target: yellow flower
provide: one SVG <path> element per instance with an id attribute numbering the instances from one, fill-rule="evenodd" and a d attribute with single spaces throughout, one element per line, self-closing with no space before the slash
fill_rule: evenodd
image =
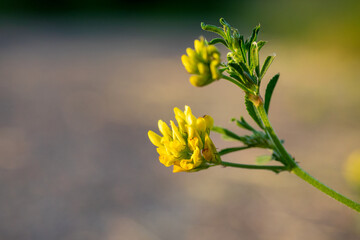
<path id="1" fill-rule="evenodd" d="M 214 45 L 208 45 L 202 37 L 200 40 L 195 40 L 194 45 L 195 49 L 188 48 L 186 49 L 187 55 L 183 55 L 181 59 L 183 64 L 185 68 L 190 74 L 194 74 L 190 79 L 191 84 L 198 87 L 207 85 L 211 83 L 215 80 L 221 79 L 221 74 L 219 70 L 220 62 L 220 53 Z"/>
<path id="2" fill-rule="evenodd" d="M 217 165 L 221 163 L 220 157 L 212 141 L 209 136 L 213 123 L 212 117 L 206 115 L 203 117 L 196 118 L 192 113 L 190 106 L 185 106 L 185 110 L 184 112 L 177 108 L 174 108 L 175 117 L 178 123 L 177 127 L 173 121 L 170 121 L 171 128 L 164 122 L 161 120 L 158 121 L 158 126 L 161 136 L 152 131 L 148 131 L 148 136 L 151 142 L 157 147 L 157 151 L 159 154 L 159 161 L 167 167 L 173 166 L 173 172 L 192 172 L 207 168 L 213 165 Z"/>
<path id="3" fill-rule="evenodd" d="M 357 150 L 350 154 L 345 165 L 344 171 L 345 175 L 346 178 L 349 183 L 355 187 L 359 188 L 360 186 L 360 150 Z"/>

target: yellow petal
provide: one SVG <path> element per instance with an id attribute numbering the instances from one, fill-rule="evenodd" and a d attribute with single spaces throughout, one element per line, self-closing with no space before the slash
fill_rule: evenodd
<path id="1" fill-rule="evenodd" d="M 200 133 L 201 131 L 200 136 L 201 134 L 201 133 L 206 131 L 206 125 L 207 127 L 205 119 L 201 117 L 199 117 L 198 119 L 197 117 L 196 124 L 197 128 Z"/>
<path id="2" fill-rule="evenodd" d="M 174 164 L 175 159 L 171 156 L 169 155 L 161 155 L 159 156 L 159 160 L 164 166 L 168 167 Z"/>
<path id="3" fill-rule="evenodd" d="M 194 128 L 190 127 L 188 128 L 189 133 L 188 138 L 188 145 L 191 150 L 194 151 L 196 148 L 197 147 L 201 149 L 203 148 L 203 143 L 198 133 Z"/>
<path id="4" fill-rule="evenodd" d="M 185 119 L 185 113 L 184 115 L 183 110 L 182 112 L 179 108 L 175 107 L 174 110 L 175 116 L 179 116 L 180 118 Z"/>
<path id="5" fill-rule="evenodd" d="M 209 78 L 205 76 L 199 75 L 194 75 L 190 77 L 189 80 L 192 85 L 196 87 L 201 87 L 207 85 L 212 82 L 211 78 L 209 82 Z"/>
<path id="6" fill-rule="evenodd" d="M 171 127 L 172 127 L 173 139 L 177 139 L 179 141 L 184 145 L 186 145 L 186 141 L 185 140 L 179 131 L 177 127 L 173 121 L 170 121 Z"/>
<path id="7" fill-rule="evenodd" d="M 203 63 L 198 63 L 197 66 L 198 69 L 200 74 L 198 75 L 207 76 L 211 73 L 210 72 L 209 67 Z"/>
<path id="8" fill-rule="evenodd" d="M 219 56 L 218 52 L 219 53 L 218 49 L 213 45 L 209 45 L 208 47 L 207 45 L 207 51 L 209 55 L 211 55 L 218 54 Z"/>
<path id="9" fill-rule="evenodd" d="M 163 135 L 164 136 L 170 136 L 171 138 L 172 134 L 172 133 L 170 129 L 166 123 L 161 120 L 159 120 L 158 123 L 158 127 L 160 131 Z"/>
<path id="10" fill-rule="evenodd" d="M 157 134 L 154 132 L 150 130 L 149 132 L 148 130 L 148 136 L 150 140 L 154 145 L 158 147 L 162 147 L 164 145 L 161 142 L 162 137 Z"/>
<path id="11" fill-rule="evenodd" d="M 157 151 L 159 155 L 164 155 L 168 154 L 165 148 L 163 147 L 159 147 L 158 146 Z"/>
<path id="12" fill-rule="evenodd" d="M 219 157 L 217 156 L 218 154 L 215 146 L 208 135 L 207 133 L 205 136 L 204 150 L 203 148 L 202 153 L 206 161 L 215 163 L 219 163 L 221 161 Z"/>
<path id="13" fill-rule="evenodd" d="M 195 168 L 201 165 L 202 163 L 202 158 L 201 153 L 199 148 L 196 148 L 191 157 L 192 161 L 193 161 L 194 165 Z"/>
<path id="14" fill-rule="evenodd" d="M 197 60 L 197 56 L 196 52 L 192 49 L 191 48 L 187 48 L 186 51 L 186 52 L 191 60 L 196 61 Z"/>
<path id="15" fill-rule="evenodd" d="M 214 123 L 214 121 L 212 117 L 208 115 L 206 115 L 203 117 L 206 123 L 206 127 L 207 129 L 211 129 L 213 127 Z"/>
<path id="16" fill-rule="evenodd" d="M 171 142 L 166 146 L 168 151 L 169 151 L 170 155 L 174 156 L 174 158 L 181 158 L 185 156 L 186 156 L 186 152 L 184 152 L 186 145 L 185 145 L 180 142 L 176 140 Z"/>
<path id="17" fill-rule="evenodd" d="M 198 54 L 201 54 L 201 52 L 205 47 L 205 42 L 203 37 L 200 37 L 200 40 L 196 39 L 194 42 L 194 46 L 195 50 Z"/>
<path id="18" fill-rule="evenodd" d="M 173 173 L 182 172 L 186 171 L 185 170 L 179 166 L 175 165 L 174 165 L 173 169 Z"/>
<path id="19" fill-rule="evenodd" d="M 182 55 L 181 60 L 185 68 L 189 73 L 194 74 L 198 73 L 196 64 L 190 59 L 189 58 L 188 56 L 184 55 Z"/>
<path id="20" fill-rule="evenodd" d="M 180 167 L 184 169 L 185 170 L 190 170 L 194 168 L 194 164 L 193 164 L 191 159 L 184 159 L 180 161 Z"/>
<path id="21" fill-rule="evenodd" d="M 196 117 L 193 115 L 190 107 L 186 105 L 185 108 L 184 114 L 185 114 L 187 124 L 192 126 L 193 125 L 196 123 Z"/>
<path id="22" fill-rule="evenodd" d="M 217 80 L 221 78 L 221 75 L 219 69 L 218 70 L 219 62 L 217 61 L 212 61 L 210 64 L 210 70 L 212 78 L 213 79 Z"/>

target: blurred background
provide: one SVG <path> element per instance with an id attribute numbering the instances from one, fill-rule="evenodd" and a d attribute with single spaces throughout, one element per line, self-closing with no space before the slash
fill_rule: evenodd
<path id="1" fill-rule="evenodd" d="M 206 114 L 213 116 L 216 124 L 246 134 L 229 122 L 231 118 L 243 115 L 250 121 L 244 109 L 242 92 L 225 81 L 220 81 L 203 88 L 194 88 L 179 59 L 187 47 L 193 47 L 193 41 L 201 35 L 210 40 L 214 35 L 201 31 L 200 22 L 218 25 L 218 18 L 223 17 L 247 37 L 255 25 L 261 23 L 260 39 L 269 41 L 262 51 L 262 60 L 274 51 L 277 56 L 265 80 L 281 71 L 281 76 L 274 94 L 270 111 L 270 119 L 279 136 L 286 140 L 285 146 L 305 170 L 336 190 L 360 202 L 360 191 L 346 183 L 344 165 L 350 153 L 360 148 L 360 76 L 360 2 L 353 0 L 287 1 L 283 0 L 265 1 L 144 1 L 84 0 L 51 1 L 1 0 L 0 5 L 0 239 L 129 240 L 155 240 L 280 239 L 354 240 L 360 238 L 360 220 L 358 214 L 328 197 L 293 175 L 218 167 L 196 173 L 182 173 L 174 174 L 159 163 L 155 148 L 146 137 L 148 129 L 157 130 L 157 119 L 167 121 L 174 119 L 172 108 L 190 105 L 196 117 Z M 243 163 L 254 163 L 255 157 L 268 153 L 260 150 L 250 150 L 223 157 L 228 161 Z M 214 142 L 218 148 L 237 146 L 232 142 L 225 142 L 213 133 Z M 223 61 L 227 52 L 221 47 Z"/>

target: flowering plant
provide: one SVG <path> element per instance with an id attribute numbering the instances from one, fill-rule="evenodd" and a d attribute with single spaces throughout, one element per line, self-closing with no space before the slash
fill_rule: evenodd
<path id="1" fill-rule="evenodd" d="M 213 119 L 209 116 L 195 118 L 191 111 L 190 107 L 186 106 L 184 112 L 175 107 L 174 111 L 178 126 L 171 121 L 171 129 L 160 119 L 158 123 L 162 137 L 152 131 L 148 133 L 150 141 L 157 147 L 160 162 L 166 166 L 173 166 L 173 172 L 192 172 L 202 170 L 217 165 L 240 168 L 269 170 L 278 173 L 285 171 L 293 173 L 326 194 L 360 213 L 360 204 L 338 193 L 317 180 L 302 169 L 291 155 L 287 151 L 283 145 L 283 141 L 279 139 L 268 119 L 270 100 L 280 75 L 278 74 L 272 77 L 267 85 L 264 100 L 260 94 L 260 86 L 266 73 L 274 59 L 275 55 L 268 56 L 261 66 L 259 59 L 259 52 L 266 43 L 265 41 L 257 40 L 260 26 L 255 27 L 250 37 L 246 39 L 234 28 L 223 19 L 220 20 L 221 27 L 201 23 L 202 30 L 217 33 L 220 37 L 207 41 L 203 38 L 194 41 L 194 49 L 188 48 L 186 51 L 187 55 L 183 55 L 181 59 L 186 70 L 191 74 L 190 83 L 197 87 L 205 86 L 221 79 L 229 81 L 245 92 L 245 106 L 250 116 L 255 122 L 260 130 L 257 130 L 242 117 L 238 119 L 232 119 L 238 126 L 250 132 L 250 134 L 241 136 L 227 129 L 217 126 L 213 126 Z M 221 161 L 221 155 L 250 148 L 261 148 L 268 149 L 273 153 L 268 156 L 261 156 L 257 158 L 257 164 L 252 165 Z M 219 133 L 225 138 L 241 142 L 242 146 L 217 150 L 210 138 L 210 130 Z M 214 44 L 222 44 L 229 50 L 226 62 L 220 63 L 220 53 Z M 274 165 L 269 165 L 270 160 L 279 163 Z"/>

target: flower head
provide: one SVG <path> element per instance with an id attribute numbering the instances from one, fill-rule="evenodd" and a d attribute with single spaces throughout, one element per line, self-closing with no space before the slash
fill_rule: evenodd
<path id="1" fill-rule="evenodd" d="M 175 115 L 178 125 L 177 127 L 173 121 L 170 121 L 171 128 L 164 122 L 161 120 L 158 121 L 158 126 L 160 131 L 163 136 L 161 136 L 152 131 L 148 132 L 149 139 L 157 147 L 157 151 L 159 154 L 159 159 L 161 163 L 168 167 L 173 165 L 173 172 L 189 172 L 198 171 L 221 163 L 221 160 L 213 143 L 209 136 L 213 123 L 212 117 L 206 115 L 202 117 L 197 118 L 193 115 L 189 106 L 185 106 L 185 110 L 184 112 L 177 108 L 174 108 Z"/>
<path id="2" fill-rule="evenodd" d="M 202 37 L 200 40 L 195 40 L 194 45 L 195 49 L 188 48 L 186 49 L 187 55 L 184 54 L 181 59 L 183 64 L 185 68 L 190 74 L 195 74 L 190 77 L 191 84 L 198 87 L 207 85 L 211 83 L 215 80 L 220 79 L 221 75 L 219 70 L 220 62 L 220 53 L 214 45 L 208 45 Z"/>

